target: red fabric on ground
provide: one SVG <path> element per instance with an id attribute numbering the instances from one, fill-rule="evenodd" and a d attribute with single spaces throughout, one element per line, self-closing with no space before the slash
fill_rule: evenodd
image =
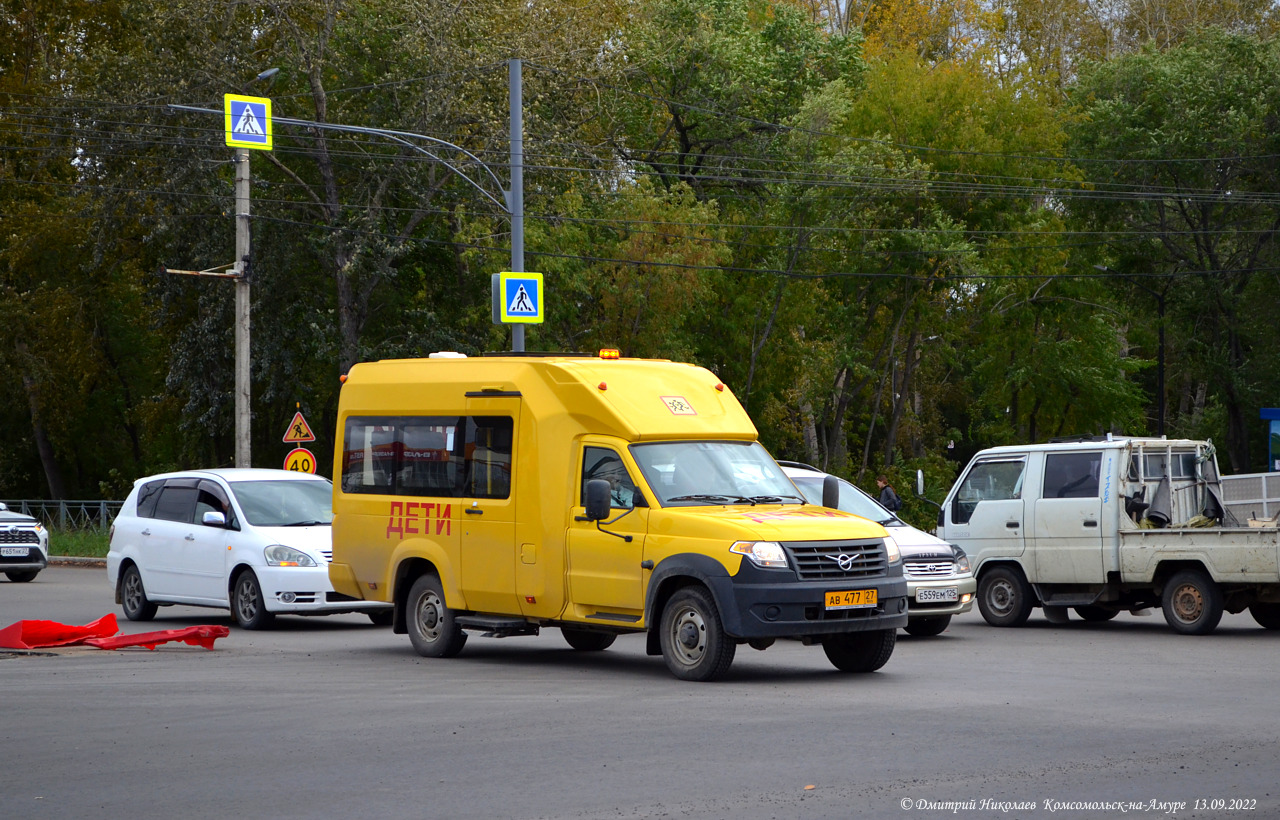
<path id="1" fill-rule="evenodd" d="M 23 649 L 31 649 L 71 645 L 83 642 L 87 639 L 107 637 L 117 634 L 118 628 L 115 614 L 109 614 L 93 622 L 82 626 L 73 626 L 45 620 L 23 620 L 0 630 L 0 648 Z"/>
<path id="2" fill-rule="evenodd" d="M 215 639 L 229 636 L 229 628 L 225 626 L 203 625 L 175 630 L 169 630 L 111 637 L 99 637 L 84 639 L 85 644 L 103 649 L 116 649 L 133 646 L 143 646 L 153 651 L 158 644 L 176 641 L 180 641 L 193 646 L 197 645 L 212 650 Z"/>

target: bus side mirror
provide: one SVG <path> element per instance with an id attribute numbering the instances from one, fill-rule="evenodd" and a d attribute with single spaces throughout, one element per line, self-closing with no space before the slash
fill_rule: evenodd
<path id="1" fill-rule="evenodd" d="M 839 478 L 833 475 L 826 475 L 823 481 L 822 500 L 822 506 L 831 509 L 838 509 L 840 493 Z"/>
<path id="2" fill-rule="evenodd" d="M 587 520 L 594 521 L 601 521 L 607 519 L 611 511 L 611 504 L 610 499 L 611 485 L 607 480 L 599 479 L 589 479 L 586 484 L 585 513 Z"/>
<path id="3" fill-rule="evenodd" d="M 916 483 L 916 496 L 924 496 L 924 476 L 922 470 L 917 470 Z"/>

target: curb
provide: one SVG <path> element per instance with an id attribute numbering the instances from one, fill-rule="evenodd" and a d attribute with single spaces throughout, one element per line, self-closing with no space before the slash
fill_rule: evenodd
<path id="1" fill-rule="evenodd" d="M 105 568 L 106 562 L 104 558 L 68 556 L 50 556 L 48 559 L 48 565 L 73 566 L 99 568 Z"/>

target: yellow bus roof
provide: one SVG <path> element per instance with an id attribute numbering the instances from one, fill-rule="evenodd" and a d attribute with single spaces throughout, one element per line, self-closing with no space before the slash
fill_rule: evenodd
<path id="1" fill-rule="evenodd" d="M 537 419 L 565 415 L 578 419 L 585 433 L 614 435 L 629 441 L 681 439 L 757 439 L 757 430 L 732 392 L 710 371 L 695 365 L 652 359 L 604 359 L 590 356 L 542 355 L 431 358 L 387 360 L 357 364 L 351 370 L 342 391 L 341 415 L 461 415 L 468 412 L 469 401 L 520 394 L 522 413 L 531 412 Z"/>

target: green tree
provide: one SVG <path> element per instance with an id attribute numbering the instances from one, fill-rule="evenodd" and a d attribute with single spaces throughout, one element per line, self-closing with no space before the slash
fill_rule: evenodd
<path id="1" fill-rule="evenodd" d="M 1164 277 L 1170 311 L 1167 320 L 1173 342 L 1169 384 L 1221 405 L 1225 418 L 1226 451 L 1232 471 L 1246 470 L 1259 462 L 1250 446 L 1258 408 L 1268 394 L 1255 375 L 1270 352 L 1253 333 L 1264 323 L 1258 278 L 1280 267 L 1277 239 L 1280 220 L 1272 200 L 1275 179 L 1280 175 L 1280 131 L 1276 126 L 1280 102 L 1280 56 L 1275 43 L 1210 29 L 1165 52 L 1152 49 L 1091 67 L 1072 94 L 1080 115 L 1071 128 L 1071 152 L 1096 161 L 1089 176 L 1098 182 L 1071 203 L 1072 212 L 1089 228 L 1114 231 L 1109 267 L 1123 274 Z M 1188 429 L 1180 412 L 1171 424 L 1171 431 Z M 1203 409 L 1206 400 L 1196 397 L 1191 403 Z"/>

